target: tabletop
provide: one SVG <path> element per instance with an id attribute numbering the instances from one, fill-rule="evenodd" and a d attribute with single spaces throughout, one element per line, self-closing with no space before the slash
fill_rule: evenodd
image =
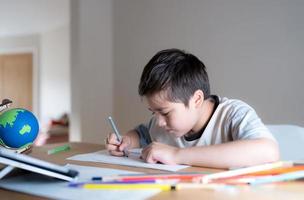
<path id="1" fill-rule="evenodd" d="M 171 199 L 178 200 L 190 198 L 193 199 L 223 199 L 227 200 L 232 199 L 246 199 L 250 200 L 263 199 L 272 199 L 276 200 L 281 199 L 304 199 L 303 181 L 290 181 L 292 182 L 287 182 L 272 184 L 268 184 L 256 186 L 239 186 L 227 189 L 187 189 L 175 191 L 164 191 L 152 197 L 151 199 L 164 200 Z M 68 163 L 73 164 L 107 168 L 120 169 L 139 172 L 152 173 L 165 172 L 154 169 L 140 168 L 124 166 L 90 162 L 86 162 L 70 160 L 65 159 L 77 154 L 88 153 L 104 149 L 104 146 L 99 144 L 81 143 L 72 143 L 62 143 L 46 145 L 39 147 L 33 147 L 29 153 L 31 156 L 54 163 L 61 165 L 64 165 Z M 1 199 L 42 199 L 44 198 L 16 192 L 0 189 L 0 195 Z M 195 167 L 189 167 L 180 171 L 191 172 L 216 172 L 222 170 L 209 168 Z M 71 148 L 70 150 L 50 155 L 47 152 L 55 147 L 64 145 L 65 144 L 69 144 Z"/>

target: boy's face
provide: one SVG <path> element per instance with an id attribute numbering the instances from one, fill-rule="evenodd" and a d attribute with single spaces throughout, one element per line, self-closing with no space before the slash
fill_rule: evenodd
<path id="1" fill-rule="evenodd" d="M 161 92 L 144 98 L 148 105 L 149 110 L 153 113 L 157 121 L 157 125 L 162 128 L 166 130 L 170 134 L 171 134 L 175 137 L 181 137 L 188 133 L 196 124 L 198 120 L 198 114 L 197 109 L 191 98 L 189 101 L 189 107 L 185 106 L 182 102 L 174 102 L 168 101 L 164 92 Z"/>

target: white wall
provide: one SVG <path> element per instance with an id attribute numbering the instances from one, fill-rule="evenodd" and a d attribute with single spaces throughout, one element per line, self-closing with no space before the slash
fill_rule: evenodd
<path id="1" fill-rule="evenodd" d="M 69 14 L 68 10 L 70 5 L 69 4 L 70 0 L 29 0 L 25 1 L 15 0 L 0 0 L 0 37 L 17 36 L 21 36 L 28 35 L 37 34 L 51 30 L 69 23 Z"/>
<path id="2" fill-rule="evenodd" d="M 43 124 L 48 123 L 50 119 L 54 119 L 59 118 L 62 114 L 67 113 L 69 114 L 71 109 L 70 96 L 70 39 L 69 24 L 41 34 L 40 47 L 41 64 L 40 67 L 40 119 Z"/>
<path id="3" fill-rule="evenodd" d="M 201 58 L 206 65 L 210 76 L 212 93 L 220 95 L 244 100 L 254 107 L 266 123 L 285 123 L 303 125 L 304 113 L 304 95 L 302 89 L 304 69 L 302 55 L 304 51 L 304 36 L 303 17 L 304 1 L 296 0 L 270 0 L 266 1 L 258 0 L 186 0 L 160 0 L 146 1 L 140 0 L 86 1 L 76 0 L 71 2 L 72 8 L 72 49 L 72 67 L 71 71 L 72 87 L 72 125 L 71 138 L 75 140 L 92 141 L 98 143 L 103 142 L 98 138 L 105 137 L 110 128 L 105 119 L 113 110 L 119 129 L 123 132 L 148 118 L 150 114 L 140 101 L 137 92 L 138 81 L 143 67 L 156 52 L 162 49 L 175 47 L 187 50 Z"/>
<path id="4" fill-rule="evenodd" d="M 113 60 L 112 55 L 112 7 L 111 0 L 105 0 L 101 1 L 97 0 L 84 1 L 78 0 L 73 0 L 71 3 L 71 68 L 72 108 L 70 138 L 71 141 L 84 141 L 88 142 L 101 143 L 109 130 L 109 126 L 106 117 L 112 114 L 113 100 L 112 89 L 113 91 L 112 82 L 112 64 Z"/>

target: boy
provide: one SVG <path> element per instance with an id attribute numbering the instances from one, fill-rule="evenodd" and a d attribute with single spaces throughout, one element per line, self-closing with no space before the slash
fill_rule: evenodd
<path id="1" fill-rule="evenodd" d="M 123 150 L 128 149 L 143 147 L 143 149 L 141 157 L 148 163 L 180 164 L 219 168 L 241 167 L 277 161 L 279 157 L 278 145 L 274 138 L 251 107 L 242 101 L 223 98 L 214 95 L 210 95 L 210 90 L 208 76 L 204 65 L 198 58 L 193 55 L 177 49 L 169 49 L 158 52 L 148 63 L 143 71 L 139 85 L 139 94 L 147 104 L 148 108 L 153 115 L 150 121 L 146 124 L 142 124 L 123 135 L 121 143 L 117 141 L 115 134 L 110 134 L 106 140 L 106 147 L 110 154 L 117 156 L 123 156 Z"/>

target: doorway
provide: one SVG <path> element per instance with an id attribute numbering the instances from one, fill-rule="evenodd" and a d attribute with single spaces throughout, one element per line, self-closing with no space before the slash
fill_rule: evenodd
<path id="1" fill-rule="evenodd" d="M 0 54 L 0 100 L 7 98 L 13 101 L 12 107 L 24 108 L 33 111 L 33 53 L 15 53 L 13 54 Z"/>

